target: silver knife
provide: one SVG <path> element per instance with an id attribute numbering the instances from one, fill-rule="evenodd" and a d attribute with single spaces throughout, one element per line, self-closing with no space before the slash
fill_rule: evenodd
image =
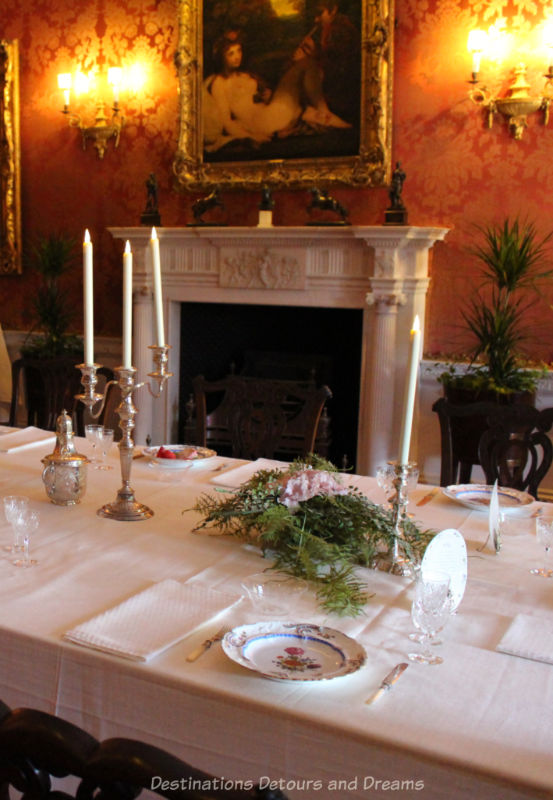
<path id="1" fill-rule="evenodd" d="M 391 671 L 384 679 L 377 690 L 365 702 L 365 704 L 371 704 L 373 703 L 384 694 L 390 690 L 408 666 L 408 663 L 404 662 L 395 666 Z"/>

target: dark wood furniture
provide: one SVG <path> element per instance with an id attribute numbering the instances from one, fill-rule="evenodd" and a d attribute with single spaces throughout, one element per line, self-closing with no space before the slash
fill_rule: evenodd
<path id="1" fill-rule="evenodd" d="M 250 782 L 252 789 L 241 789 L 238 782 L 229 782 L 200 771 L 161 749 L 135 740 L 120 738 L 107 739 L 100 742 L 76 725 L 45 712 L 26 708 L 12 710 L 0 701 L 0 800 L 9 800 L 10 791 L 21 792 L 26 800 L 69 800 L 73 798 L 80 800 L 132 800 L 140 795 L 144 789 L 149 790 L 149 795 L 187 800 L 287 800 L 280 790 L 261 789 Z M 60 789 L 52 787 L 52 778 L 77 778 Z"/>
<path id="2" fill-rule="evenodd" d="M 26 409 L 26 424 L 35 426 L 48 430 L 55 430 L 57 417 L 64 409 L 71 413 L 74 407 L 74 396 L 82 390 L 81 381 L 81 374 L 76 365 L 79 361 L 74 357 L 64 357 L 45 359 L 23 358 L 16 359 L 12 364 L 12 394 L 10 410 L 9 425 L 16 426 L 23 401 Z"/>
<path id="3" fill-rule="evenodd" d="M 497 478 L 502 486 L 524 490 L 537 497 L 538 487 L 552 463 L 553 447 L 547 434 L 553 423 L 553 409 L 538 411 L 535 407 L 525 403 L 508 405 L 486 402 L 454 404 L 441 397 L 433 405 L 432 410 L 438 415 L 441 434 L 441 462 L 440 485 L 445 486 L 458 483 L 470 483 L 473 466 L 480 465 L 484 471 L 487 483 L 493 484 Z"/>
<path id="4" fill-rule="evenodd" d="M 304 382 L 247 377 L 240 375 L 230 375 L 220 380 L 208 381 L 201 375 L 193 379 L 196 426 L 196 443 L 239 458 L 254 459 L 260 457 L 290 459 L 314 452 L 318 428 L 326 401 L 333 395 L 327 385 L 318 387 L 313 382 Z"/>

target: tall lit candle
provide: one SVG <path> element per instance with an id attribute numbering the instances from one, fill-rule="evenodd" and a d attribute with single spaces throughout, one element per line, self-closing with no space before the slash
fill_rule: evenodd
<path id="1" fill-rule="evenodd" d="M 163 308 L 160 257 L 159 242 L 155 228 L 152 229 L 150 244 L 153 275 L 153 282 L 155 317 L 157 336 L 157 346 L 165 346 Z"/>
<path id="2" fill-rule="evenodd" d="M 133 258 L 129 241 L 127 241 L 123 255 L 123 353 L 122 366 L 128 368 L 132 368 L 132 291 L 133 269 Z"/>
<path id="3" fill-rule="evenodd" d="M 410 335 L 410 347 L 406 378 L 402 424 L 400 437 L 399 464 L 405 464 L 409 463 L 409 455 L 416 391 L 418 376 L 420 357 L 421 331 L 418 314 L 414 320 Z"/>
<path id="4" fill-rule="evenodd" d="M 83 297 L 84 319 L 84 361 L 86 365 L 92 365 L 94 362 L 94 333 L 93 310 L 93 247 L 90 238 L 88 228 L 85 232 L 83 246 Z"/>

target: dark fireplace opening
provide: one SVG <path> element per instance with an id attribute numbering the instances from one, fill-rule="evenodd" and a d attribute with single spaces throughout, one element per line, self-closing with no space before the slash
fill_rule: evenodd
<path id="1" fill-rule="evenodd" d="M 361 309 L 345 309 L 215 303 L 181 303 L 181 355 L 180 370 L 179 441 L 184 441 L 188 434 L 186 407 L 192 393 L 192 378 L 201 373 L 209 380 L 219 379 L 232 372 L 286 379 L 305 379 L 313 376 L 317 384 L 328 384 L 333 396 L 327 403 L 331 440 L 327 457 L 340 468 L 345 463 L 352 468 L 356 466 L 363 314 Z"/>

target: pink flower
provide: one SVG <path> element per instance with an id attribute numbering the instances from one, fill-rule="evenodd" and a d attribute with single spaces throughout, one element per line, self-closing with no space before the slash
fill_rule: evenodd
<path id="1" fill-rule="evenodd" d="M 316 496 L 345 495 L 348 491 L 331 473 L 321 470 L 316 470 L 307 468 L 294 474 L 283 483 L 279 502 L 287 506 L 290 511 L 296 510 L 301 502 Z"/>

